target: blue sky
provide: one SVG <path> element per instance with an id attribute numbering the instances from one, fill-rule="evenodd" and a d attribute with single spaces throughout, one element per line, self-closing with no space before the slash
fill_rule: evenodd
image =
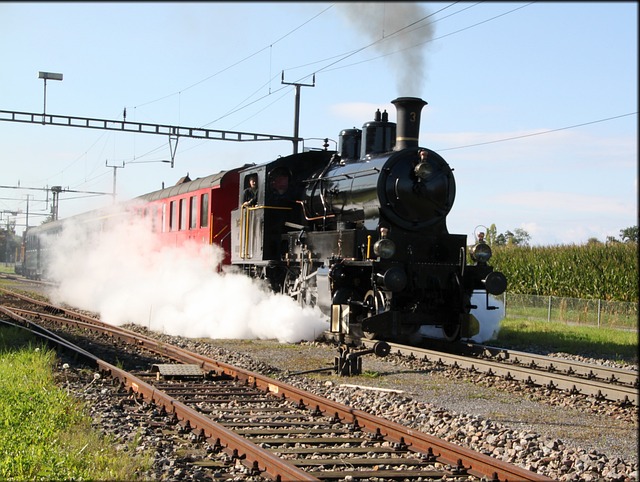
<path id="1" fill-rule="evenodd" d="M 449 232 L 472 235 L 476 227 L 495 223 L 499 232 L 523 228 L 531 235 L 531 245 L 582 243 L 593 237 L 603 240 L 638 222 L 638 7 L 636 2 L 444 3 L 326 3 L 322 2 L 242 3 L 27 3 L 0 3 L 0 110 L 43 113 L 44 89 L 39 70 L 64 74 L 63 82 L 47 81 L 46 113 L 50 114 L 120 120 L 126 107 L 128 121 L 293 136 L 294 89 L 280 81 L 310 84 L 315 73 L 315 87 L 301 87 L 300 133 L 308 147 L 319 147 L 318 138 L 337 139 L 340 129 L 363 126 L 379 107 L 395 119 L 395 109 L 390 102 L 398 96 L 418 96 L 430 103 L 423 109 L 419 144 L 439 152 L 454 169 L 457 186 L 456 201 L 447 221 Z M 0 126 L 0 185 L 39 188 L 58 185 L 74 191 L 112 192 L 115 171 L 118 200 L 123 200 L 173 184 L 182 176 L 200 177 L 249 162 L 261 163 L 292 152 L 291 142 L 234 142 L 180 138 L 174 165 L 152 162 L 170 158 L 167 137 L 1 121 Z M 24 230 L 26 201 L 29 196 L 30 225 L 39 224 L 50 207 L 43 190 L 1 189 L 0 211 L 19 211 L 17 232 Z M 111 197 L 62 192 L 59 213 L 62 218 L 111 203 Z"/>

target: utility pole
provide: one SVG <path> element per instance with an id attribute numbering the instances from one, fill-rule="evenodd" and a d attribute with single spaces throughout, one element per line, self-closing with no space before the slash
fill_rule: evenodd
<path id="1" fill-rule="evenodd" d="M 52 220 L 55 221 L 58 219 L 59 203 L 59 195 L 62 190 L 62 186 L 52 186 L 50 189 L 52 193 L 52 206 L 51 210 L 52 214 Z"/>
<path id="2" fill-rule="evenodd" d="M 299 121 L 300 99 L 300 87 L 302 86 L 315 87 L 315 72 L 313 76 L 312 84 L 288 83 L 284 81 L 284 71 L 282 71 L 281 82 L 284 85 L 291 85 L 295 86 L 295 103 L 294 126 L 294 132 L 293 136 L 295 140 L 293 142 L 293 154 L 298 154 L 298 147 Z"/>
<path id="3" fill-rule="evenodd" d="M 108 161 L 105 161 L 105 166 L 108 167 L 112 167 L 114 171 L 113 172 L 113 187 L 112 191 L 113 203 L 114 205 L 116 201 L 116 173 L 118 168 L 124 168 L 126 163 L 122 162 L 122 166 L 118 166 L 116 165 L 110 166 L 108 165 Z"/>
<path id="4" fill-rule="evenodd" d="M 25 230 L 26 232 L 29 228 L 29 196 L 31 196 L 27 194 L 26 197 L 26 220 L 25 222 L 26 226 Z"/>
<path id="5" fill-rule="evenodd" d="M 59 198 L 60 193 L 64 192 L 79 193 L 97 195 L 113 195 L 113 193 L 98 192 L 92 191 L 86 191 L 72 190 L 68 188 L 64 188 L 61 186 L 55 186 L 40 188 L 19 186 L 0 185 L 0 189 L 9 189 L 32 190 L 45 191 L 47 192 L 46 199 L 47 207 L 49 203 L 49 192 L 52 193 L 51 220 L 58 220 Z M 26 226 L 29 227 L 28 219 L 30 214 L 29 205 L 29 195 L 27 195 L 27 214 Z"/>

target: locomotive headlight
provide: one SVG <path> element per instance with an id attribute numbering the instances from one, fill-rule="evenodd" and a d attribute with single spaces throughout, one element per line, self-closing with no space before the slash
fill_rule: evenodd
<path id="1" fill-rule="evenodd" d="M 382 258 L 391 258 L 396 253 L 396 248 L 395 244 L 391 239 L 384 238 L 377 241 L 374 245 L 374 253 L 378 256 Z"/>
<path id="2" fill-rule="evenodd" d="M 470 251 L 471 256 L 473 260 L 479 263 L 487 263 L 493 254 L 489 245 L 483 242 L 484 243 L 479 243 L 472 247 Z"/>
<path id="3" fill-rule="evenodd" d="M 507 287 L 507 281 L 505 276 L 500 272 L 490 272 L 483 281 L 485 288 L 487 292 L 496 296 L 501 294 L 505 292 Z"/>
<path id="4" fill-rule="evenodd" d="M 433 171 L 431 166 L 428 163 L 424 162 L 419 162 L 414 168 L 414 173 L 417 177 L 421 179 L 425 179 L 431 175 Z"/>
<path id="5" fill-rule="evenodd" d="M 400 292 L 404 290 L 407 284 L 407 275 L 403 268 L 397 267 L 391 267 L 383 274 L 377 273 L 375 276 L 375 280 L 380 288 L 394 292 Z"/>
<path id="6" fill-rule="evenodd" d="M 377 241 L 374 245 L 373 249 L 376 256 L 383 258 L 389 258 L 393 257 L 396 251 L 395 243 L 387 238 L 389 230 L 387 227 L 381 226 L 380 231 L 381 239 Z"/>
<path id="7" fill-rule="evenodd" d="M 407 276 L 405 272 L 402 268 L 396 267 L 392 267 L 386 271 L 383 277 L 383 281 L 385 288 L 394 292 L 400 292 L 406 288 L 407 282 Z"/>

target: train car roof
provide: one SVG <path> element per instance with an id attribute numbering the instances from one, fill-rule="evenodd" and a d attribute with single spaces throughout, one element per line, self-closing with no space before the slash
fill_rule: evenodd
<path id="1" fill-rule="evenodd" d="M 187 176 L 180 179 L 176 185 L 139 196 L 133 199 L 144 201 L 152 201 L 195 191 L 207 188 L 215 188 L 220 187 L 226 175 L 232 173 L 236 173 L 250 165 L 246 165 L 240 168 L 224 171 L 204 177 L 191 180 Z"/>
<path id="2" fill-rule="evenodd" d="M 57 221 L 51 221 L 45 222 L 39 225 L 33 226 L 29 226 L 27 230 L 25 231 L 24 235 L 43 234 L 41 233 L 54 232 L 62 227 L 62 220 Z"/>
<path id="3" fill-rule="evenodd" d="M 215 174 L 208 176 L 191 180 L 186 176 L 182 178 L 176 185 L 136 197 L 128 201 L 124 201 L 122 205 L 138 201 L 151 201 L 165 198 L 206 188 L 215 188 L 220 186 L 224 181 L 225 176 L 232 173 L 236 173 L 243 169 L 250 167 L 255 164 L 246 164 L 241 167 L 225 171 L 221 171 Z M 30 226 L 29 231 L 33 234 L 39 234 L 58 229 L 66 222 L 72 220 L 87 221 L 114 216 L 113 212 L 108 207 L 93 210 L 36 226 Z"/>

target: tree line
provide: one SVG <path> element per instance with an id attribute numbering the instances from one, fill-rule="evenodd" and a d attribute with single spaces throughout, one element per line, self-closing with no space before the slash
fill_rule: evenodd
<path id="1" fill-rule="evenodd" d="M 520 246 L 528 246 L 531 239 L 530 234 L 525 230 L 521 228 L 515 228 L 513 231 L 507 230 L 503 233 L 498 233 L 495 223 L 490 225 L 485 234 L 485 239 L 487 243 L 493 246 L 505 246 L 509 245 Z M 620 230 L 619 239 L 608 235 L 605 241 L 606 244 L 617 243 L 638 243 L 638 225 L 629 227 Z M 587 244 L 597 244 L 602 242 L 594 237 L 588 239 Z"/>

